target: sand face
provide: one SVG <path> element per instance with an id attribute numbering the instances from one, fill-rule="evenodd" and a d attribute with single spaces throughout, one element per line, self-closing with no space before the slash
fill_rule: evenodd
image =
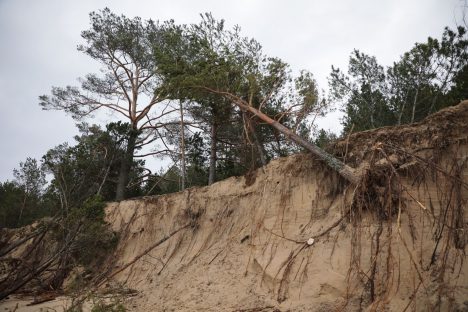
<path id="1" fill-rule="evenodd" d="M 347 158 L 356 168 L 366 162 L 378 167 L 390 163 L 398 173 L 401 194 L 400 201 L 387 216 L 376 207 L 367 207 L 368 211 L 361 211 L 358 222 L 354 210 L 349 213 L 355 188 L 344 183 L 337 175 L 309 156 L 299 155 L 273 161 L 252 176 L 226 179 L 209 187 L 192 189 L 176 194 L 125 201 L 108 206 L 108 217 L 115 230 L 123 232 L 118 252 L 117 266 L 123 266 L 148 250 L 148 246 L 177 228 L 193 221 L 193 226 L 181 231 L 150 251 L 131 266 L 116 276 L 116 281 L 139 291 L 140 295 L 131 301 L 136 311 L 150 311 L 156 308 L 162 311 L 271 311 L 276 310 L 306 311 L 357 310 L 361 309 L 400 311 L 407 309 L 426 312 L 436 307 L 443 309 L 462 309 L 468 294 L 467 269 L 463 248 L 447 240 L 445 249 L 435 237 L 441 228 L 440 217 L 444 214 L 463 219 L 459 224 L 466 224 L 467 216 L 463 213 L 468 193 L 466 188 L 459 189 L 457 203 L 464 207 L 456 212 L 453 198 L 447 195 L 454 183 L 443 171 L 455 173 L 453 163 L 459 163 L 458 176 L 467 181 L 468 172 L 464 162 L 467 154 L 468 102 L 430 117 L 427 121 L 409 126 L 381 129 L 353 135 L 347 143 Z M 409 152 L 423 159 L 431 158 L 442 171 L 427 174 L 424 168 L 415 169 L 414 157 L 408 157 Z M 387 148 L 379 143 L 395 144 L 406 152 Z M 436 160 L 434 151 L 443 140 L 445 145 Z M 444 231 L 446 239 L 454 238 Z M 443 265 L 454 269 L 444 271 Z"/>

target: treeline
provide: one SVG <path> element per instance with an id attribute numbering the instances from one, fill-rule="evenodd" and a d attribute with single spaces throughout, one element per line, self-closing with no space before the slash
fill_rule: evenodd
<path id="1" fill-rule="evenodd" d="M 349 59 L 349 66 L 347 74 L 332 66 L 332 71 L 329 79 L 331 100 L 341 101 L 344 105 L 345 117 L 343 121 L 344 131 L 350 130 L 353 125 L 355 130 L 360 131 L 384 126 L 405 124 L 420 121 L 425 117 L 445 107 L 457 104 L 468 96 L 467 27 L 459 26 L 454 31 L 446 27 L 440 40 L 429 37 L 425 43 L 416 43 L 412 49 L 401 56 L 393 65 L 386 68 L 378 64 L 377 59 L 357 50 L 353 51 Z"/>
<path id="2" fill-rule="evenodd" d="M 270 159 L 295 153 L 305 148 L 290 141 L 293 136 L 322 147 L 337 136 L 315 128 L 314 121 L 339 103 L 345 112 L 343 133 L 417 121 L 445 106 L 453 105 L 468 97 L 468 62 L 466 26 L 452 30 L 446 27 L 440 39 L 428 38 L 426 43 L 418 43 L 390 67 L 385 68 L 373 57 L 356 50 L 351 53 L 348 72 L 332 67 L 328 96 L 320 90 L 311 72 L 303 71 L 294 76 L 289 65 L 279 59 L 266 55 L 256 40 L 242 36 L 239 27 L 225 28 L 224 21 L 214 19 L 211 14 L 203 14 L 199 24 L 179 25 L 173 21 L 157 22 L 119 16 L 107 9 L 90 15 L 91 27 L 82 33 L 84 43 L 77 48 L 101 64 L 100 72 L 82 77 L 79 86 L 53 87 L 49 95 L 40 96 L 40 105 L 45 109 L 63 110 L 77 120 L 80 133 L 74 145 L 62 144 L 48 151 L 40 161 L 28 158 L 15 172 L 15 179 L 0 184 L 0 226 L 14 227 L 23 225 L 45 215 L 65 215 L 91 197 L 97 196 L 106 201 L 137 196 L 170 193 L 194 186 L 206 185 L 231 176 L 240 175 L 266 164 Z M 109 123 L 104 129 L 87 123 L 98 110 L 112 112 L 122 121 Z M 155 172 L 145 166 L 144 157 L 154 156 L 169 164 L 166 170 Z"/>

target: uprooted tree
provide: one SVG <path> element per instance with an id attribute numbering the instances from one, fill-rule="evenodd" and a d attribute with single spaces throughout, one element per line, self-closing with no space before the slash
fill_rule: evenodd
<path id="1" fill-rule="evenodd" d="M 167 29 L 165 42 L 156 48 L 159 61 L 157 71 L 164 78 L 166 86 L 174 96 L 187 98 L 197 101 L 209 98 L 219 101 L 227 101 L 234 106 L 274 128 L 288 140 L 296 143 L 320 158 L 347 180 L 354 184 L 358 183 L 359 177 L 355 170 L 302 137 L 297 132 L 298 127 L 311 114 L 320 114 L 325 108 L 324 102 L 318 99 L 315 81 L 309 73 L 303 71 L 292 86 L 287 64 L 278 59 L 265 56 L 259 43 L 252 39 L 242 37 L 238 26 L 231 30 L 224 29 L 224 21 L 217 21 L 209 14 L 204 14 L 200 24 L 185 26 L 170 25 L 171 29 Z M 286 118 L 290 120 L 291 129 L 282 124 Z M 270 117 L 272 111 L 274 118 Z"/>

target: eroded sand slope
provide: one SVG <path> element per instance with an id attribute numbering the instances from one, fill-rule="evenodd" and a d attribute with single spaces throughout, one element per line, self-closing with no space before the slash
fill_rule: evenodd
<path id="1" fill-rule="evenodd" d="M 277 160 L 247 176 L 227 179 L 208 187 L 190 189 L 176 194 L 136 199 L 110 204 L 108 208 L 108 219 L 115 230 L 121 232 L 121 240 L 115 258 L 114 272 L 141 256 L 137 261 L 114 277 L 115 281 L 140 292 L 129 304 L 130 309 L 137 311 L 354 311 L 362 309 L 399 311 L 468 310 L 468 266 L 466 262 L 468 177 L 467 163 L 468 101 L 440 112 L 421 123 L 358 133 L 334 146 L 334 152 L 347 157 L 347 162 L 356 167 L 369 163 L 374 174 L 366 176 L 365 185 L 359 188 L 348 185 L 318 161 L 304 154 Z M 187 226 L 153 249 L 151 247 L 162 238 L 183 226 Z M 314 243 L 306 244 L 311 237 Z"/>

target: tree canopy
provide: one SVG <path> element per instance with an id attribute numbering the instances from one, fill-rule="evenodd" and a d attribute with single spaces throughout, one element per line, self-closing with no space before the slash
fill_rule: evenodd
<path id="1" fill-rule="evenodd" d="M 412 49 L 401 56 L 399 60 L 386 68 L 378 64 L 376 57 L 368 55 L 355 49 L 350 55 L 348 73 L 344 73 L 339 69 L 333 67 L 329 78 L 330 94 L 333 100 L 343 103 L 345 115 L 343 122 L 345 133 L 353 126 L 356 131 L 365 130 L 384 126 L 410 123 L 418 121 L 444 107 L 457 104 L 462 100 L 467 98 L 466 77 L 468 62 L 468 40 L 466 27 L 460 26 L 453 30 L 446 27 L 440 40 L 430 37 L 423 43 L 416 43 Z"/>
<path id="2" fill-rule="evenodd" d="M 165 103 L 164 86 L 155 69 L 159 64 L 154 56 L 154 47 L 161 39 L 162 26 L 150 20 L 144 22 L 138 16 L 132 19 L 114 14 L 108 8 L 98 12 L 92 12 L 90 16 L 91 28 L 82 32 L 82 37 L 86 43 L 78 46 L 78 50 L 86 54 L 100 63 L 102 67 L 100 75 L 92 73 L 80 79 L 81 87 L 53 87 L 50 95 L 39 96 L 41 106 L 45 109 L 58 109 L 69 113 L 76 119 L 81 119 L 89 116 L 96 111 L 104 109 L 115 113 L 119 117 L 124 119 L 130 126 L 127 133 L 125 158 L 121 163 L 119 179 L 117 186 L 116 199 L 121 201 L 125 196 L 125 192 L 129 182 L 129 175 L 136 147 L 144 145 L 157 135 L 155 129 L 162 128 L 168 121 L 163 118 L 176 110 Z M 159 102 L 162 107 L 156 107 Z"/>

